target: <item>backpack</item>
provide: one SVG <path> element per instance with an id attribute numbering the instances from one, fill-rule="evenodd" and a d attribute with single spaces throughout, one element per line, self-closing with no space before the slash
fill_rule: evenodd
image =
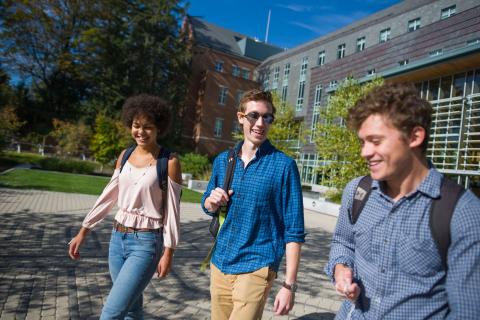
<path id="1" fill-rule="evenodd" d="M 162 192 L 167 192 L 168 164 L 169 158 L 171 153 L 172 152 L 162 146 L 157 158 L 156 168 L 159 185 Z M 127 148 L 121 160 L 120 172 L 121 172 L 125 164 L 135 149 L 137 145 L 132 145 L 131 147 Z"/>
<path id="2" fill-rule="evenodd" d="M 450 224 L 454 209 L 459 199 L 465 191 L 465 189 L 450 179 L 443 177 L 440 191 L 440 197 L 432 200 L 430 211 L 429 224 L 432 236 L 437 246 L 438 251 L 440 255 L 444 269 L 448 270 L 447 259 L 448 248 L 451 242 Z M 361 178 L 356 190 L 351 209 L 351 214 L 350 218 L 352 225 L 356 223 L 368 199 L 371 192 L 371 187 L 373 180 L 369 175 Z"/>

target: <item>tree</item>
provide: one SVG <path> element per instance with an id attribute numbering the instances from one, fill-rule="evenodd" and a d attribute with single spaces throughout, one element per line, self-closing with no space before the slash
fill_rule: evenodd
<path id="1" fill-rule="evenodd" d="M 121 151 L 131 143 L 131 139 L 129 131 L 125 128 L 121 122 L 103 114 L 99 114 L 96 119 L 94 133 L 91 142 L 90 147 L 97 161 L 98 161 L 104 165 L 109 163 L 118 157 Z"/>
<path id="2" fill-rule="evenodd" d="M 72 156 L 75 155 L 86 155 L 89 150 L 89 144 L 92 134 L 90 127 L 86 126 L 82 121 L 75 123 L 66 122 L 58 119 L 53 119 L 53 129 L 49 135 L 57 140 L 60 153 L 65 156 L 68 155 Z"/>
<path id="3" fill-rule="evenodd" d="M 355 132 L 346 127 L 346 120 L 349 109 L 353 107 L 358 100 L 363 97 L 372 89 L 383 84 L 383 78 L 376 78 L 371 81 L 362 85 L 353 79 L 347 79 L 340 84 L 334 95 L 329 98 L 327 105 L 320 113 L 321 122 L 317 124 L 314 139 L 319 159 L 326 161 L 324 166 L 316 168 L 329 178 L 330 185 L 337 190 L 329 196 L 337 200 L 347 183 L 353 178 L 368 172 L 366 164 L 360 156 L 360 143 Z"/>
<path id="4" fill-rule="evenodd" d="M 73 119 L 78 114 L 75 107 L 82 98 L 86 89 L 83 80 L 79 77 L 78 68 L 80 61 L 75 58 L 80 33 L 85 25 L 85 15 L 92 1 L 41 0 L 37 1 L 19 1 L 8 0 L 0 2 L 1 20 L 2 28 L 0 28 L 0 51 L 2 55 L 2 62 L 25 83 L 29 84 L 43 113 L 43 118 L 39 121 L 50 122 L 50 118 L 56 117 Z"/>
<path id="5" fill-rule="evenodd" d="M 6 106 L 0 109 L 0 151 L 7 143 L 9 138 L 15 137 L 18 131 L 25 123 L 19 120 L 18 116 L 16 114 L 15 109 L 11 106 Z"/>

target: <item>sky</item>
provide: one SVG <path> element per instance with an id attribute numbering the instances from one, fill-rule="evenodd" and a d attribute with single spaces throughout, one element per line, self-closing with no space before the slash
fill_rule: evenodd
<path id="1" fill-rule="evenodd" d="M 268 43 L 284 48 L 292 48 L 329 33 L 381 10 L 400 2 L 399 0 L 299 0 L 295 1 L 281 0 L 190 0 L 188 15 L 197 16 L 209 22 L 260 40 L 265 41 L 269 9 L 271 12 L 268 39 Z"/>

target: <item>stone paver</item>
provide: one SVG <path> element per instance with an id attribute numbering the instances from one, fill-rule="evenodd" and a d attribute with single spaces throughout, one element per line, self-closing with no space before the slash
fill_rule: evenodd
<path id="1" fill-rule="evenodd" d="M 95 196 L 31 190 L 0 189 L 0 305 L 0 319 L 98 319 L 103 304 L 111 286 L 107 263 L 108 245 L 113 214 L 90 234 L 81 251 L 81 260 L 76 262 L 67 257 L 67 243 L 78 229 L 84 216 L 96 200 Z M 175 255 L 174 268 L 166 279 L 153 278 L 145 291 L 144 300 L 145 319 L 210 319 L 209 274 L 198 271 L 200 263 L 207 253 L 211 240 L 208 231 L 208 217 L 203 214 L 198 204 L 181 203 L 182 238 Z M 302 260 L 298 277 L 299 287 L 295 305 L 289 316 L 274 316 L 272 309 L 275 294 L 279 289 L 284 273 L 284 266 L 280 270 L 268 300 L 263 319 L 332 319 L 341 302 L 323 271 L 328 256 L 331 234 L 335 224 L 336 218 L 305 210 L 305 220 L 308 236 L 302 250 Z"/>

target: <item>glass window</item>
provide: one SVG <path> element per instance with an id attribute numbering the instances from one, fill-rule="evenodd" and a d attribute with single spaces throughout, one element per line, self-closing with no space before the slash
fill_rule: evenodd
<path id="1" fill-rule="evenodd" d="M 215 67 L 215 71 L 219 72 L 223 72 L 224 71 L 223 66 L 224 62 L 219 60 L 217 62 L 216 60 Z"/>
<path id="2" fill-rule="evenodd" d="M 272 89 L 274 89 L 274 90 L 278 88 L 279 78 L 280 71 L 280 67 L 278 65 L 274 70 L 273 76 Z"/>
<path id="3" fill-rule="evenodd" d="M 222 136 L 223 126 L 223 119 L 221 118 L 217 118 L 215 119 L 214 136 L 216 137 L 220 137 Z"/>
<path id="4" fill-rule="evenodd" d="M 367 76 L 371 76 L 375 75 L 376 72 L 374 68 L 367 71 Z"/>
<path id="5" fill-rule="evenodd" d="M 403 59 L 405 60 L 402 60 L 398 62 L 399 66 L 404 66 L 408 64 L 409 62 L 409 60 L 407 59 Z"/>
<path id="6" fill-rule="evenodd" d="M 317 65 L 321 65 L 320 66 L 325 64 L 325 51 L 320 51 L 318 55 L 318 58 Z"/>
<path id="7" fill-rule="evenodd" d="M 357 39 L 357 52 L 359 52 L 365 50 L 366 40 L 365 36 Z"/>
<path id="8" fill-rule="evenodd" d="M 453 84 L 452 97 L 461 97 L 464 95 L 465 75 L 464 73 L 459 73 L 461 74 L 456 74 L 454 77 Z"/>
<path id="9" fill-rule="evenodd" d="M 433 57 L 441 55 L 443 53 L 443 49 L 435 49 L 437 50 L 430 51 L 429 54 L 430 57 Z"/>
<path id="10" fill-rule="evenodd" d="M 263 74 L 263 88 L 264 90 L 268 90 L 269 88 L 270 70 L 266 70 Z"/>
<path id="11" fill-rule="evenodd" d="M 220 86 L 219 90 L 218 103 L 221 105 L 225 105 L 227 97 L 228 89 L 227 87 Z"/>
<path id="12" fill-rule="evenodd" d="M 246 68 L 243 68 L 242 71 L 242 78 L 248 80 L 249 80 L 250 76 L 250 70 Z"/>
<path id="13" fill-rule="evenodd" d="M 296 111 L 301 111 L 303 107 L 304 97 L 305 81 L 303 81 L 299 83 L 299 87 L 297 99 L 296 106 Z"/>
<path id="14" fill-rule="evenodd" d="M 345 57 L 346 45 L 344 44 L 340 44 L 342 45 L 338 45 L 337 50 L 337 59 L 341 59 Z"/>
<path id="15" fill-rule="evenodd" d="M 285 85 L 282 87 L 282 91 L 281 98 L 284 103 L 285 102 L 287 98 L 288 86 L 289 85 Z"/>
<path id="16" fill-rule="evenodd" d="M 465 94 L 468 95 L 472 94 L 473 83 L 474 79 L 474 73 L 473 71 L 469 71 L 468 73 L 467 71 L 467 76 L 465 90 Z"/>
<path id="17" fill-rule="evenodd" d="M 306 80 L 306 76 L 308 65 L 308 57 L 304 57 L 302 60 L 302 63 L 300 72 L 300 76 L 299 81 L 301 82 Z"/>
<path id="18" fill-rule="evenodd" d="M 391 34 L 391 30 L 392 29 L 388 28 L 380 31 L 380 43 L 382 43 L 390 40 Z"/>
<path id="19" fill-rule="evenodd" d="M 440 92 L 440 99 L 443 99 L 450 98 L 451 93 L 452 77 L 450 76 L 446 76 L 448 77 L 444 77 L 441 79 Z"/>
<path id="20" fill-rule="evenodd" d="M 441 19 L 444 19 L 449 17 L 455 14 L 456 14 L 456 5 L 452 5 L 452 6 L 445 8 L 441 10 Z"/>
<path id="21" fill-rule="evenodd" d="M 429 89 L 428 100 L 436 100 L 438 99 L 439 83 L 439 79 L 434 79 L 436 80 L 430 80 L 429 83 Z"/>
<path id="22" fill-rule="evenodd" d="M 476 69 L 475 71 L 475 75 L 473 83 L 473 94 L 480 93 L 480 69 Z"/>
<path id="23" fill-rule="evenodd" d="M 419 18 L 418 18 L 408 21 L 408 31 L 411 32 L 416 30 L 420 28 L 421 26 L 421 19 Z"/>
<path id="24" fill-rule="evenodd" d="M 232 65 L 232 75 L 237 77 L 240 76 L 240 67 L 237 65 Z"/>
<path id="25" fill-rule="evenodd" d="M 290 71 L 290 63 L 286 63 L 288 64 L 285 64 L 284 71 L 284 75 L 283 80 L 288 82 L 289 75 Z"/>
<path id="26" fill-rule="evenodd" d="M 241 90 L 237 90 L 236 95 L 236 105 L 239 106 L 241 98 L 242 98 L 244 92 Z"/>

